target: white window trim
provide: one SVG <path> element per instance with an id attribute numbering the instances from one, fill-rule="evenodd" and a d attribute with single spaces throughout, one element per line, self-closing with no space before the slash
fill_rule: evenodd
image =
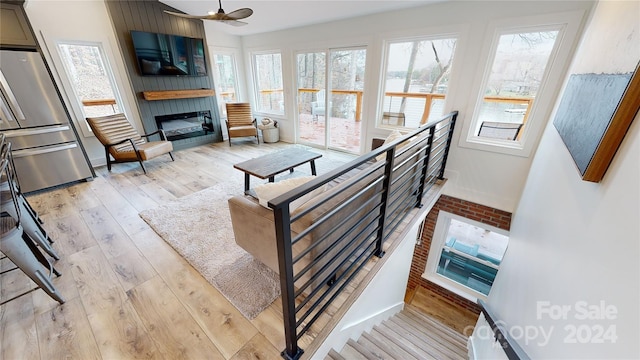
<path id="1" fill-rule="evenodd" d="M 386 80 L 388 65 L 389 52 L 391 44 L 404 42 L 438 40 L 455 38 L 456 42 L 456 48 L 453 55 L 450 74 L 451 74 L 450 83 L 452 83 L 454 69 L 457 67 L 458 57 L 460 41 L 462 37 L 462 30 L 454 31 L 438 31 L 431 29 L 424 35 L 413 34 L 399 37 L 391 37 L 385 38 L 382 42 L 383 51 L 382 52 L 381 69 L 379 81 L 380 84 L 377 104 L 378 104 L 375 123 L 375 129 L 393 131 L 393 130 L 406 131 L 412 131 L 416 129 L 403 126 L 381 124 L 384 111 L 384 99 L 386 92 Z M 444 108 L 444 114 L 448 113 L 447 108 L 447 104 L 449 100 L 451 92 L 450 86 L 445 97 Z"/>
<path id="2" fill-rule="evenodd" d="M 273 49 L 269 50 L 251 51 L 250 54 L 250 59 L 252 79 L 252 93 L 251 97 L 254 105 L 252 106 L 254 113 L 269 115 L 277 117 L 281 117 L 285 116 L 285 111 L 265 111 L 258 108 L 258 93 L 259 89 L 257 81 L 258 79 L 256 71 L 257 69 L 255 59 L 257 55 L 276 54 L 280 54 L 281 58 L 281 73 L 283 84 L 283 94 L 284 108 L 286 108 L 285 79 L 284 73 L 285 65 L 285 57 L 282 50 L 278 49 Z"/>
<path id="3" fill-rule="evenodd" d="M 101 58 L 113 89 L 115 99 L 120 108 L 120 111 L 126 114 L 127 107 L 122 96 L 120 94 L 120 87 L 109 58 L 108 54 L 111 53 L 108 44 L 100 41 L 64 40 L 55 40 L 55 54 L 64 71 L 55 73 L 63 84 L 62 89 L 65 93 L 66 97 L 69 101 L 68 107 L 78 121 L 77 122 L 84 137 L 95 137 L 86 120 L 82 105 L 76 93 L 76 90 L 68 76 L 69 72 L 68 66 L 66 62 L 60 54 L 59 45 L 71 45 L 94 46 L 98 48 Z M 48 50 L 50 55 L 53 53 Z"/>
<path id="4" fill-rule="evenodd" d="M 239 59 L 241 59 L 241 54 L 239 50 L 234 48 L 223 48 L 219 47 L 209 46 L 209 50 L 211 61 L 210 66 L 214 69 L 216 73 L 218 72 L 217 68 L 217 64 L 215 62 L 215 55 L 224 55 L 231 56 L 233 60 L 234 73 L 235 77 L 236 87 L 236 100 L 241 103 L 245 98 L 243 89 L 241 84 L 240 73 L 239 71 L 240 67 L 238 63 Z M 225 119 L 227 116 L 223 117 L 221 113 L 220 115 L 221 119 Z"/>
<path id="5" fill-rule="evenodd" d="M 488 31 L 494 34 L 484 45 L 480 58 L 486 60 L 480 66 L 471 87 L 472 98 L 468 101 L 466 112 L 470 118 L 463 122 L 458 145 L 462 147 L 524 157 L 530 157 L 537 145 L 550 116 L 567 70 L 569 66 L 572 54 L 577 44 L 578 32 L 581 28 L 584 11 L 575 11 L 508 19 L 491 22 L 488 27 Z M 476 124 L 480 105 L 483 101 L 485 85 L 488 79 L 494 59 L 495 53 L 500 35 L 511 33 L 552 29 L 560 31 L 549 60 L 540 89 L 540 94 L 536 99 L 529 115 L 527 124 L 521 133 L 519 141 L 508 141 L 478 137 L 474 132 Z"/>
<path id="6" fill-rule="evenodd" d="M 446 240 L 451 219 L 453 219 L 503 235 L 509 236 L 509 232 L 502 229 L 460 216 L 455 214 L 440 210 L 438 216 L 432 238 L 426 266 L 422 277 L 442 287 L 475 303 L 479 299 L 486 300 L 487 296 L 471 288 L 465 286 L 459 283 L 437 273 L 438 264 L 440 260 L 441 252 Z"/>

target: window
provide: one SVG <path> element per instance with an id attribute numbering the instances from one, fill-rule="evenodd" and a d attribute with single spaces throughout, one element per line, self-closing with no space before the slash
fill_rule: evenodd
<path id="1" fill-rule="evenodd" d="M 226 103 L 238 102 L 242 100 L 239 97 L 237 76 L 236 75 L 236 65 L 235 56 L 232 54 L 224 54 L 220 53 L 213 55 L 214 71 L 214 79 L 216 87 L 216 95 L 218 102 L 219 112 L 222 118 L 226 118 Z"/>
<path id="2" fill-rule="evenodd" d="M 448 90 L 448 84 L 456 43 L 456 38 L 434 38 L 392 42 L 388 44 L 386 64 L 385 92 L 379 122 L 380 126 L 415 128 L 431 120 L 440 118 L 443 114 L 445 96 Z"/>
<path id="3" fill-rule="evenodd" d="M 255 91 L 256 105 L 256 111 L 260 112 L 284 115 L 284 97 L 283 88 L 282 65 L 281 53 L 263 53 L 261 54 L 255 54 L 253 58 L 254 66 Z"/>
<path id="4" fill-rule="evenodd" d="M 66 74 L 71 84 L 77 103 L 71 104 L 73 108 L 80 111 L 83 119 L 89 117 L 102 116 L 122 112 L 121 101 L 116 88 L 112 72 L 106 60 L 101 44 L 73 43 L 58 43 L 59 54 L 63 62 Z M 87 124 L 81 128 L 86 135 L 90 135 L 91 131 Z"/>
<path id="5" fill-rule="evenodd" d="M 474 302 L 479 298 L 483 299 L 488 295 L 501 263 L 509 241 L 508 233 L 503 230 L 449 213 L 440 210 L 437 221 L 428 258 L 426 270 L 423 277 Z"/>
<path id="6" fill-rule="evenodd" d="M 493 139 L 505 141 L 518 141 L 530 115 L 536 97 L 540 90 L 546 69 L 559 33 L 559 30 L 546 30 L 500 34 L 494 55 L 493 64 L 484 85 L 484 96 L 475 114 L 475 126 L 472 131 L 478 137 L 485 139 Z"/>

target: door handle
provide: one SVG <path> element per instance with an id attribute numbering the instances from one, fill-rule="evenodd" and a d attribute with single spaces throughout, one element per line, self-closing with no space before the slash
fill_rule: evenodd
<path id="1" fill-rule="evenodd" d="M 9 101 L 13 107 L 16 114 L 18 120 L 24 120 L 25 116 L 20 107 L 15 96 L 1 69 L 0 70 L 0 84 L 7 96 Z"/>
<path id="2" fill-rule="evenodd" d="M 26 129 L 10 130 L 4 131 L 5 136 L 8 138 L 43 134 L 48 133 L 66 131 L 71 128 L 67 125 L 60 125 L 58 126 L 52 126 L 37 128 Z"/>
<path id="3" fill-rule="evenodd" d="M 68 144 L 60 145 L 56 146 L 46 147 L 30 149 L 18 150 L 12 151 L 12 155 L 14 158 L 18 158 L 38 155 L 55 152 L 65 150 L 76 148 L 78 145 L 75 143 Z"/>

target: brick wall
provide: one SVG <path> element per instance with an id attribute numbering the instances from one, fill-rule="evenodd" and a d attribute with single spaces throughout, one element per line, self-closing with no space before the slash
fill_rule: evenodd
<path id="1" fill-rule="evenodd" d="M 509 230 L 511 219 L 511 213 L 459 199 L 444 195 L 442 195 L 427 216 L 425 222 L 421 238 L 423 242 L 415 247 L 408 283 L 407 293 L 411 292 L 419 285 L 429 290 L 439 296 L 453 303 L 479 314 L 480 312 L 478 305 L 423 278 L 422 275 L 425 269 L 431 243 L 439 212 L 441 210 L 505 230 Z"/>

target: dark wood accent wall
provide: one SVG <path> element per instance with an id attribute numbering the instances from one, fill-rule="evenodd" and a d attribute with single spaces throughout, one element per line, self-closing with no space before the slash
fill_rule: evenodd
<path id="1" fill-rule="evenodd" d="M 179 11 L 155 0 L 122 1 L 118 0 L 107 0 L 106 5 L 118 40 L 137 100 L 145 132 L 155 131 L 157 127 L 154 116 L 162 115 L 210 110 L 212 115 L 214 128 L 214 133 L 205 136 L 174 141 L 174 148 L 179 149 L 207 143 L 222 141 L 222 136 L 219 113 L 215 96 L 200 97 L 154 101 L 148 101 L 144 99 L 142 93 L 148 91 L 183 90 L 194 89 L 214 89 L 213 74 L 210 64 L 211 56 L 205 43 L 205 52 L 207 59 L 208 76 L 141 76 L 138 67 L 130 32 L 132 30 L 170 34 L 199 38 L 205 38 L 204 26 L 201 20 L 184 19 L 166 14 L 162 10 Z"/>

